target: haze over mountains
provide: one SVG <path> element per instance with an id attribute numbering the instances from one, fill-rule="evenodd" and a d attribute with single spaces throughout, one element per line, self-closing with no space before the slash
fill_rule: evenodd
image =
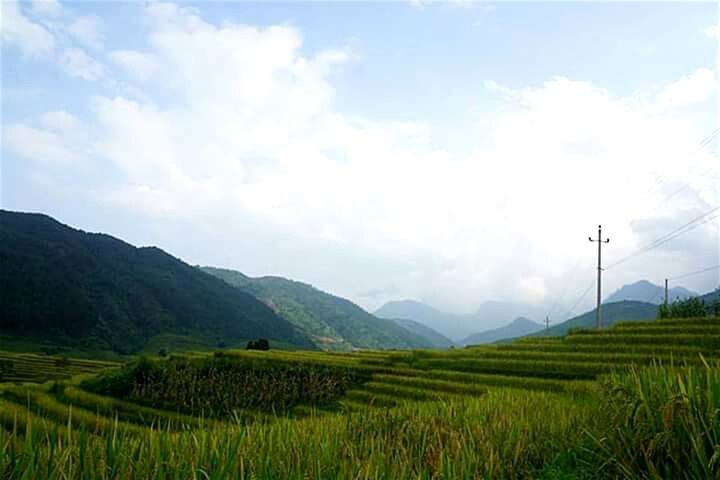
<path id="1" fill-rule="evenodd" d="M 458 343 L 463 346 L 491 343 L 504 339 L 519 337 L 536 333 L 545 327 L 540 324 L 523 317 L 518 317 L 509 324 L 499 328 L 477 333 L 469 336 Z"/>
<path id="2" fill-rule="evenodd" d="M 544 310 L 540 308 L 511 302 L 489 301 L 482 303 L 474 313 L 463 315 L 444 312 L 422 303 L 410 300 L 388 302 L 373 313 L 377 316 L 382 318 L 409 319 L 419 322 L 439 332 L 457 343 L 470 335 L 490 329 L 503 327 L 519 317 L 534 318 L 544 318 Z"/>

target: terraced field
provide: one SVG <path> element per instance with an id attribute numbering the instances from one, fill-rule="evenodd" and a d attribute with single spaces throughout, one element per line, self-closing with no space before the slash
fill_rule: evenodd
<path id="1" fill-rule="evenodd" d="M 317 396 L 326 399 L 319 403 L 299 400 L 283 409 L 234 408 L 228 415 L 200 414 L 184 405 L 173 406 L 144 400 L 136 384 L 126 386 L 133 395 L 125 396 L 112 394 L 113 385 L 101 393 L 90 388 L 95 374 L 118 365 L 105 362 L 58 359 L 34 355 L 1 354 L 3 383 L 0 387 L 0 423 L 13 438 L 29 434 L 29 426 L 38 431 L 62 433 L 74 429 L 103 438 L 109 434 L 140 438 L 153 431 L 205 431 L 224 432 L 255 425 L 259 428 L 279 422 L 295 422 L 305 428 L 312 424 L 299 422 L 330 422 L 355 416 L 398 415 L 414 407 L 426 412 L 436 408 L 422 405 L 458 405 L 481 410 L 501 398 L 504 403 L 496 408 L 503 409 L 514 402 L 509 398 L 526 398 L 528 402 L 543 402 L 536 408 L 563 408 L 580 418 L 586 414 L 586 406 L 596 403 L 600 387 L 597 378 L 628 370 L 628 365 L 703 368 L 708 364 L 717 365 L 720 358 L 720 320 L 715 318 L 621 323 L 608 330 L 576 330 L 562 338 L 543 337 L 522 339 L 513 343 L 452 350 L 380 351 L 362 351 L 349 353 L 227 350 L 221 352 L 180 354 L 163 361 L 179 362 L 175 370 L 189 372 L 192 365 L 211 365 L 214 377 L 234 365 L 272 366 L 274 379 L 285 369 L 312 368 L 308 378 L 316 379 L 317 388 L 323 388 L 322 372 L 350 372 L 345 383 L 333 384 L 333 395 Z M 571 430 L 573 419 L 568 418 L 559 422 Z M 523 412 L 534 407 L 529 403 L 518 407 Z M 547 415 L 565 415 L 561 409 Z"/>
<path id="2" fill-rule="evenodd" d="M 26 353 L 20 353 L 0 351 L 0 382 L 31 382 L 40 383 L 51 380 L 59 380 L 68 379 L 76 375 L 96 373 L 107 368 L 116 367 L 118 363 L 104 361 L 80 359 L 73 359 L 62 357 L 55 357 Z"/>

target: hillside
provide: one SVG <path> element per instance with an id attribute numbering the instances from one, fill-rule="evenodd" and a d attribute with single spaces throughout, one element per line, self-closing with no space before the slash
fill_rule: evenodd
<path id="1" fill-rule="evenodd" d="M 387 302 L 374 313 L 377 317 L 396 319 L 407 319 L 416 321 L 439 332 L 445 336 L 457 342 L 477 332 L 504 326 L 519 317 L 534 318 L 544 318 L 543 309 L 518 303 L 495 301 L 487 301 L 480 304 L 476 311 L 469 314 L 454 314 L 441 311 L 423 303 L 411 300 Z"/>
<path id="2" fill-rule="evenodd" d="M 429 341 L 434 347 L 441 348 L 449 348 L 455 345 L 455 343 L 443 335 L 419 322 L 407 319 L 390 319 L 405 329 L 422 337 Z"/>
<path id="3" fill-rule="evenodd" d="M 618 321 L 654 320 L 657 316 L 657 306 L 649 303 L 632 301 L 621 301 L 602 305 L 602 320 L 604 329 L 611 326 Z M 543 329 L 532 336 L 559 336 L 566 335 L 571 328 L 594 328 L 596 324 L 596 308 L 585 313 L 553 326 L 548 329 Z"/>
<path id="4" fill-rule="evenodd" d="M 664 301 L 664 287 L 653 284 L 646 280 L 641 280 L 632 284 L 625 285 L 608 296 L 603 303 L 613 303 L 623 301 L 635 301 L 651 303 L 658 305 Z M 680 299 L 685 299 L 699 295 L 698 294 L 683 287 L 679 286 L 668 289 L 668 298 L 670 302 Z"/>
<path id="5" fill-rule="evenodd" d="M 203 271 L 211 274 L 225 281 L 229 284 L 260 299 L 289 321 L 313 338 L 316 343 L 324 348 L 338 350 L 347 350 L 353 348 L 425 348 L 434 346 L 430 341 L 388 320 L 375 317 L 348 300 L 328 294 L 309 285 L 279 277 L 267 277 L 253 278 L 233 270 L 203 267 Z"/>
<path id="6" fill-rule="evenodd" d="M 524 317 L 519 317 L 509 324 L 503 327 L 482 332 L 471 335 L 462 340 L 459 344 L 464 346 L 467 345 L 476 345 L 490 343 L 503 339 L 510 338 L 519 337 L 537 332 L 545 327 Z"/>
<path id="7" fill-rule="evenodd" d="M 241 344 L 248 339 L 261 337 L 306 348 L 315 348 L 308 337 L 251 295 L 239 292 L 220 280 L 191 266 L 155 247 L 137 248 L 108 235 L 88 233 L 68 227 L 45 215 L 0 211 L 0 333 L 13 338 L 20 337 L 52 345 L 111 351 L 124 354 L 138 352 L 151 341 L 160 348 L 164 343 L 157 338 L 190 339 L 193 347 Z"/>

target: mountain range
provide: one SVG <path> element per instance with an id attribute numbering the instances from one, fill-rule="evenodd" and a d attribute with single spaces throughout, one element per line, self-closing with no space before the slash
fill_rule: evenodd
<path id="1" fill-rule="evenodd" d="M 33 339 L 47 344 L 128 354 L 138 352 L 163 335 L 179 337 L 195 345 L 219 346 L 241 344 L 249 339 L 260 337 L 302 348 L 315 348 L 309 336 L 254 297 L 154 247 L 138 248 L 108 235 L 88 233 L 68 227 L 45 215 L 0 211 L 0 333 L 7 337 Z"/>
<path id="2" fill-rule="evenodd" d="M 483 302 L 472 314 L 454 314 L 441 311 L 423 303 L 411 300 L 388 302 L 373 313 L 377 316 L 383 318 L 412 320 L 420 323 L 438 332 L 456 342 L 460 342 L 470 335 L 492 328 L 499 328 L 510 323 L 518 317 L 533 318 L 544 318 L 544 311 L 540 308 L 512 302 L 491 301 Z"/>

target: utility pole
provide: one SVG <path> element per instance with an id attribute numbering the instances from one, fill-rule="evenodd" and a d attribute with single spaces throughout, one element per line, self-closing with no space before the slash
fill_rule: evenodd
<path id="1" fill-rule="evenodd" d="M 666 277 L 664 285 L 664 303 L 667 308 L 668 302 L 668 280 Z"/>
<path id="2" fill-rule="evenodd" d="M 602 270 L 601 263 L 601 248 L 603 243 L 609 243 L 610 239 L 602 240 L 602 228 L 600 224 L 598 227 L 598 236 L 597 240 L 593 240 L 593 238 L 589 236 L 589 242 L 598 242 L 598 264 L 597 268 L 598 272 L 597 285 L 597 298 L 596 321 L 596 325 L 597 329 L 602 329 L 601 304 L 601 274 Z"/>
<path id="3" fill-rule="evenodd" d="M 550 321 L 549 320 L 549 316 L 546 316 L 545 322 L 546 326 L 546 330 L 549 329 L 549 325 Z"/>

